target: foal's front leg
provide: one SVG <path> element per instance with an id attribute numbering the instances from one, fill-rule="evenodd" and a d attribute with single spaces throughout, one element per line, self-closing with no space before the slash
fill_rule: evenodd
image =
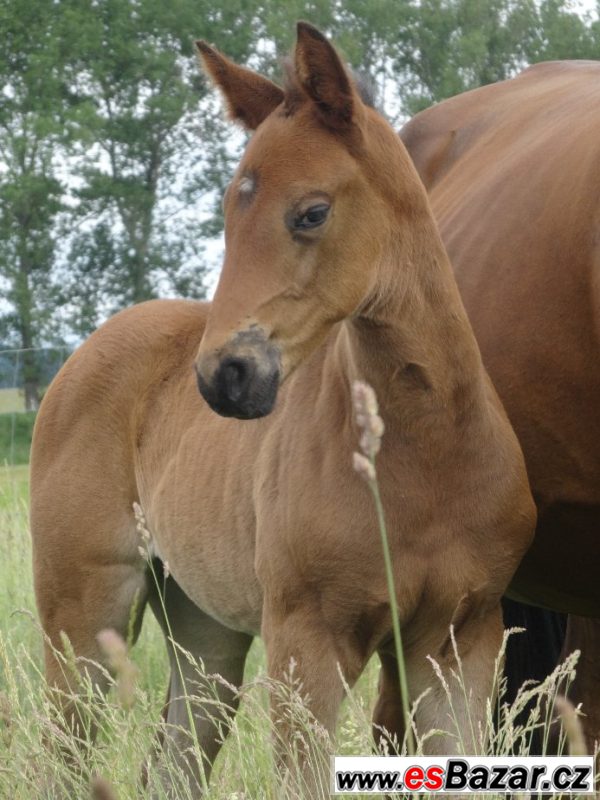
<path id="1" fill-rule="evenodd" d="M 411 703 L 419 699 L 413 714 L 419 737 L 424 737 L 423 750 L 427 755 L 485 754 L 487 734 L 487 702 L 494 697 L 496 689 L 496 661 L 502 644 L 503 630 L 501 610 L 499 604 L 481 614 L 476 607 L 461 620 L 454 618 L 454 638 L 450 638 L 448 627 L 434 626 L 430 618 L 424 622 L 417 617 L 406 631 L 405 659 Z M 374 715 L 374 731 L 377 744 L 389 739 L 402 745 L 405 732 L 395 656 L 389 648 L 380 654 L 382 662 L 378 700 Z M 456 659 L 455 647 L 458 654 L 460 664 Z M 438 732 L 432 736 L 426 735 L 434 731 Z"/>
<path id="2" fill-rule="evenodd" d="M 272 689 L 271 704 L 276 755 L 291 797 L 324 798 L 329 796 L 329 744 L 334 734 L 339 708 L 344 696 L 344 679 L 351 687 L 365 667 L 366 659 L 357 652 L 350 642 L 334 638 L 324 621 L 316 604 L 309 603 L 284 611 L 274 603 L 266 603 L 263 615 L 263 636 L 266 645 L 269 676 L 275 683 Z"/>

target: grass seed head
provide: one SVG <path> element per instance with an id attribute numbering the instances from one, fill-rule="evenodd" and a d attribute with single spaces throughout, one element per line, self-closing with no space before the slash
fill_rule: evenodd
<path id="1" fill-rule="evenodd" d="M 384 430 L 384 423 L 378 413 L 378 405 L 375 393 L 371 386 L 361 381 L 354 381 L 352 393 L 356 423 L 361 430 L 360 447 L 364 455 L 369 459 L 373 459 L 380 450 L 381 440 Z"/>
<path id="2" fill-rule="evenodd" d="M 570 700 L 563 696 L 556 697 L 555 707 L 561 719 L 568 743 L 570 756 L 585 756 L 589 754 L 579 713 Z"/>
<path id="3" fill-rule="evenodd" d="M 355 452 L 353 454 L 353 468 L 365 481 L 370 482 L 374 481 L 376 477 L 375 468 L 371 460 L 361 453 Z"/>
<path id="4" fill-rule="evenodd" d="M 149 531 L 143 510 L 139 503 L 135 502 L 132 505 L 135 519 L 136 521 L 136 528 L 146 548 L 152 538 Z"/>
<path id="5" fill-rule="evenodd" d="M 368 417 L 378 414 L 378 405 L 375 393 L 372 387 L 364 381 L 354 381 L 352 389 L 353 402 L 356 414 Z"/>
<path id="6" fill-rule="evenodd" d="M 117 694 L 121 706 L 128 710 L 133 706 L 135 699 L 135 691 L 138 675 L 138 669 L 129 658 L 126 644 L 122 637 L 113 629 L 104 629 L 98 634 L 97 639 L 100 647 L 107 659 L 109 666 L 116 676 Z"/>

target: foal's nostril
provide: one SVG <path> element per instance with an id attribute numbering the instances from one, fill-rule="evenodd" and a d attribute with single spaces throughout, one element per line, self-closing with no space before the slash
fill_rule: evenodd
<path id="1" fill-rule="evenodd" d="M 227 355 L 218 360 L 215 368 L 213 358 L 199 359 L 196 370 L 199 391 L 213 411 L 225 417 L 235 417 L 239 419 L 255 419 L 269 414 L 273 408 L 279 387 L 279 351 L 267 342 L 261 347 L 255 347 L 256 355 Z"/>
<path id="2" fill-rule="evenodd" d="M 223 382 L 223 386 L 225 393 L 229 400 L 234 402 L 239 400 L 249 380 L 250 371 L 246 360 L 230 358 L 223 364 L 221 369 Z"/>

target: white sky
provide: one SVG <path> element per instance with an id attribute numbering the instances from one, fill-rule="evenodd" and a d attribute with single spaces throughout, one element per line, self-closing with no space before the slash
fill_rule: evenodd
<path id="1" fill-rule="evenodd" d="M 597 5 L 596 0 L 571 0 L 570 4 L 569 4 L 573 11 L 578 12 L 597 12 Z"/>

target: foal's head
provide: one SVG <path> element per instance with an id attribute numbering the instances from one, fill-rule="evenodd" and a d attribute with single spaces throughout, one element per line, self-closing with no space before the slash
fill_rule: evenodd
<path id="1" fill-rule="evenodd" d="M 285 91 L 252 71 L 235 65 L 202 41 L 197 45 L 206 69 L 225 96 L 232 117 L 254 132 L 224 199 L 226 249 L 224 265 L 196 362 L 199 390 L 213 409 L 221 415 L 248 418 L 264 416 L 272 410 L 280 383 L 325 339 L 335 322 L 366 312 L 381 286 L 381 271 L 395 221 L 411 212 L 410 186 L 415 185 L 409 159 L 393 129 L 371 108 L 364 103 L 332 45 L 312 26 L 299 22 L 295 55 Z"/>

